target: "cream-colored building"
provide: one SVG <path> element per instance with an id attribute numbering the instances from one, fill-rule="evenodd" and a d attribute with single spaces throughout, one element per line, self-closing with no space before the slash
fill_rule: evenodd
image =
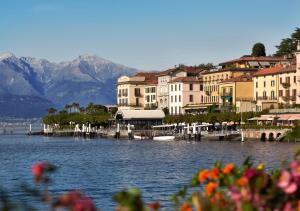
<path id="1" fill-rule="evenodd" d="M 299 103 L 299 97 L 297 94 L 297 90 L 300 85 L 300 83 L 297 79 L 298 74 L 296 70 L 296 65 L 292 65 L 282 69 L 278 75 L 279 78 L 278 103 L 284 106 L 287 105 L 292 105 L 297 103 L 297 98 Z"/>
<path id="2" fill-rule="evenodd" d="M 250 75 L 242 75 L 237 77 L 225 80 L 219 83 L 219 93 L 220 97 L 219 99 L 220 109 L 224 111 L 228 111 L 245 112 L 255 111 L 255 108 L 253 92 L 253 85 L 252 76 Z"/>
<path id="3" fill-rule="evenodd" d="M 169 113 L 172 115 L 178 115 L 185 114 L 186 112 L 186 107 L 194 105 L 197 105 L 202 104 L 204 99 L 203 84 L 201 79 L 197 77 L 179 77 L 169 82 Z"/>
<path id="4" fill-rule="evenodd" d="M 169 108 L 169 82 L 173 80 L 174 79 L 181 77 L 195 77 L 199 75 L 199 74 L 203 71 L 195 67 L 192 67 L 180 65 L 177 67 L 161 72 L 158 77 L 157 94 L 158 108 L 160 109 Z"/>
<path id="5" fill-rule="evenodd" d="M 157 109 L 158 105 L 157 100 L 157 84 L 147 84 L 145 87 L 145 91 L 144 104 L 144 108 L 152 110 Z"/>
<path id="6" fill-rule="evenodd" d="M 271 108 L 278 108 L 278 94 L 279 84 L 278 75 L 281 70 L 283 67 L 280 65 L 275 67 L 262 69 L 253 75 L 254 89 L 254 94 L 256 102 L 256 111 L 260 111 Z"/>
<path id="7" fill-rule="evenodd" d="M 157 74 L 155 73 L 139 73 L 134 76 L 130 77 L 126 76 L 122 76 L 118 79 L 117 90 L 117 95 L 118 109 L 121 110 L 138 110 L 145 109 L 146 104 L 147 106 L 156 102 L 156 96 L 154 98 L 153 95 L 156 95 L 156 92 L 152 92 L 153 90 L 152 88 L 150 93 L 145 93 L 145 88 L 151 88 L 156 87 L 157 81 Z M 147 100 L 149 95 L 151 100 L 148 102 Z M 147 102 L 145 104 L 145 98 Z"/>

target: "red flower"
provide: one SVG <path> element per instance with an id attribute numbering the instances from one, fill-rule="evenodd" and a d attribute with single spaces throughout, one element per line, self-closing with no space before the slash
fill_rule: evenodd
<path id="1" fill-rule="evenodd" d="M 85 198 L 82 198 L 76 202 L 72 210 L 73 211 L 96 211 L 96 209 L 91 199 L 87 197 L 83 197 Z"/>
<path id="2" fill-rule="evenodd" d="M 158 202 L 153 202 L 149 204 L 148 203 L 148 207 L 153 210 L 158 210 L 160 207 L 160 203 Z"/>
<path id="3" fill-rule="evenodd" d="M 32 172 L 33 176 L 38 177 L 40 177 L 43 173 L 45 169 L 46 165 L 44 162 L 39 162 L 41 163 L 34 164 L 32 167 Z"/>
<path id="4" fill-rule="evenodd" d="M 244 176 L 249 179 L 250 179 L 255 176 L 256 176 L 257 172 L 256 169 L 252 168 L 247 169 L 244 173 Z"/>

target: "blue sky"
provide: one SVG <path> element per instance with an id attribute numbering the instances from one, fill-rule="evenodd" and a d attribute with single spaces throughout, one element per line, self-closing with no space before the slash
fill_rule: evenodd
<path id="1" fill-rule="evenodd" d="M 0 51 L 10 51 L 19 56 L 30 56 L 48 59 L 54 61 L 62 61 L 72 59 L 83 53 L 94 53 L 101 57 L 129 66 L 145 70 L 162 70 L 180 63 L 188 65 L 198 64 L 204 62 L 211 62 L 216 63 L 250 53 L 252 46 L 255 42 L 263 42 L 267 49 L 267 55 L 275 52 L 275 47 L 281 39 L 287 37 L 296 27 L 300 27 L 300 0 L 294 0 L 159 0 L 0 0 Z"/>

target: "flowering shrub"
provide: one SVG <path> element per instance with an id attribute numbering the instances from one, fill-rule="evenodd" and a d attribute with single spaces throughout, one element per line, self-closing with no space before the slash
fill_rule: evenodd
<path id="1" fill-rule="evenodd" d="M 294 160 L 281 170 L 277 170 L 270 172 L 266 172 L 264 164 L 254 165 L 248 157 L 240 167 L 232 163 L 224 165 L 220 162 L 216 162 L 211 169 L 200 169 L 193 177 L 189 186 L 184 187 L 171 197 L 174 204 L 175 210 L 184 211 L 224 211 L 272 211 L 291 211 L 296 210 L 300 211 L 300 150 L 295 156 Z M 50 194 L 47 189 L 47 184 L 50 182 L 49 173 L 55 171 L 56 167 L 49 163 L 43 161 L 32 166 L 32 173 L 35 181 L 39 186 L 39 192 L 38 196 L 41 196 L 41 200 L 49 205 L 51 210 L 91 211 L 95 211 L 96 208 L 92 200 L 82 192 L 77 190 L 72 191 L 56 196 Z M 117 203 L 116 211 L 158 211 L 161 207 L 159 202 L 153 202 L 146 205 L 142 199 L 141 192 L 137 189 L 128 189 L 115 194 L 112 199 Z M 0 210 L 14 210 L 10 203 L 0 191 Z M 191 191 L 187 190 L 191 187 Z"/>

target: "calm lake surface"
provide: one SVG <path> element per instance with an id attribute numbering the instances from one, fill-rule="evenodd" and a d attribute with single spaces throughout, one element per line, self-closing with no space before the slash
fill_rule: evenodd
<path id="1" fill-rule="evenodd" d="M 10 191 L 11 195 L 22 198 L 22 194 L 17 187 L 24 181 L 32 186 L 31 165 L 39 161 L 48 161 L 60 167 L 52 176 L 54 180 L 49 189 L 56 193 L 76 189 L 82 189 L 90 196 L 101 210 L 113 210 L 114 204 L 111 197 L 114 193 L 128 187 L 140 187 L 147 202 L 157 200 L 162 201 L 166 211 L 170 205 L 169 196 L 179 190 L 182 185 L 187 184 L 194 173 L 200 168 L 208 168 L 216 161 L 241 163 L 246 156 L 253 156 L 255 163 L 264 162 L 271 169 L 280 166 L 283 161 L 291 159 L 293 154 L 300 145 L 293 143 L 247 142 L 243 143 L 239 142 L 188 142 L 182 141 L 176 142 L 135 141 L 100 139 L 91 140 L 71 138 L 52 138 L 35 136 L 31 137 L 20 135 L 0 135 L 0 186 Z M 25 201 L 30 199 L 25 197 Z"/>

